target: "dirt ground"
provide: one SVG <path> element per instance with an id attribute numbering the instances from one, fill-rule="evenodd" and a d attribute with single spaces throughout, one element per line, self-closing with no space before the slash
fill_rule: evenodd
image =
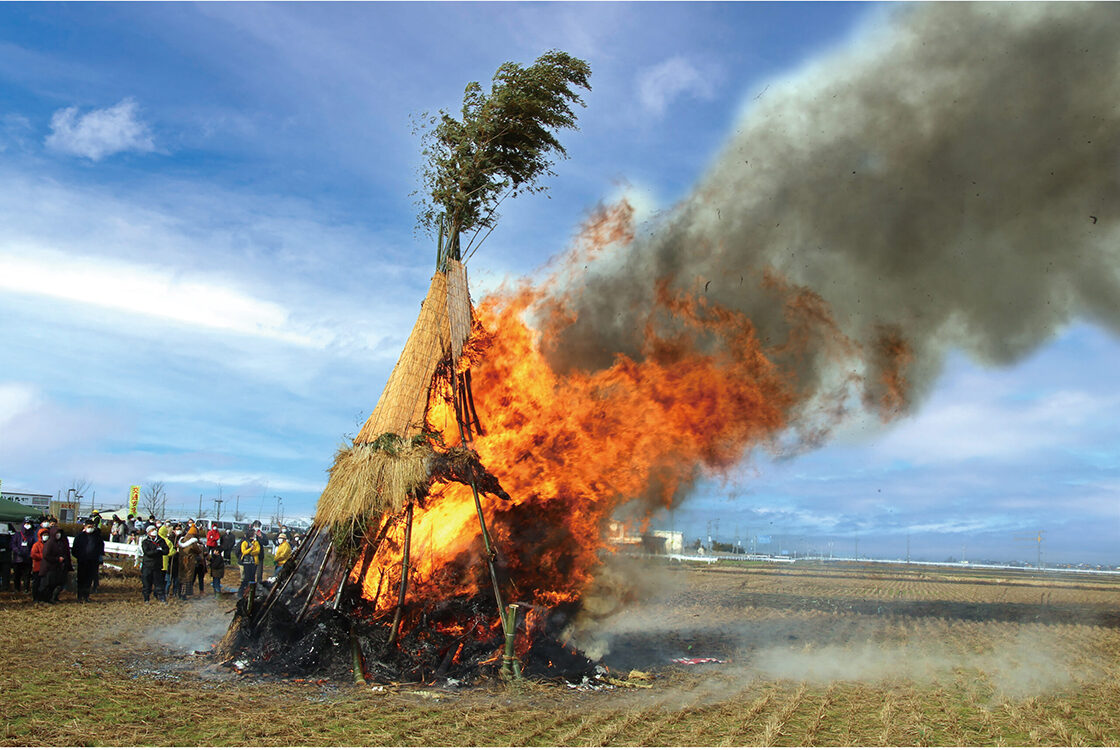
<path id="1" fill-rule="evenodd" d="M 189 602 L 143 604 L 137 579 L 107 578 L 93 603 L 78 605 L 69 592 L 57 606 L 33 605 L 22 594 L 0 593 L 0 742 L 7 745 L 729 745 L 733 746 L 1120 745 L 1120 580 L 1110 576 L 969 570 L 897 565 L 795 564 L 684 566 L 642 561 L 641 601 L 598 601 L 599 621 L 579 626 L 572 638 L 610 668 L 610 680 L 584 685 L 497 682 L 468 689 L 439 685 L 362 686 L 246 678 L 219 667 L 205 653 L 222 634 L 232 615 L 233 599 L 208 593 Z M 681 658 L 720 660 L 692 665 L 674 663 Z"/>

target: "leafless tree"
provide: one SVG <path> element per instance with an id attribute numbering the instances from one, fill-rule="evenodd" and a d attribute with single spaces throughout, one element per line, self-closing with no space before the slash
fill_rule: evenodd
<path id="1" fill-rule="evenodd" d="M 149 515 L 153 515 L 160 519 L 164 518 L 167 498 L 164 484 L 161 480 L 147 486 L 142 490 L 141 501 L 141 510 Z"/>

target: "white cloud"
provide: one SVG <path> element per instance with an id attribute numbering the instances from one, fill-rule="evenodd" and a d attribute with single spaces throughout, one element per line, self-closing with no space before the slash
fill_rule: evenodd
<path id="1" fill-rule="evenodd" d="M 102 109 L 95 109 L 79 117 L 77 107 L 68 107 L 55 112 L 51 121 L 52 131 L 45 141 L 46 147 L 62 152 L 84 157 L 96 161 L 113 154 L 126 151 L 151 152 L 156 149 L 147 125 L 137 118 L 138 106 L 134 99 L 126 98 L 114 106 Z"/>
<path id="2" fill-rule="evenodd" d="M 159 269 L 120 262 L 37 249 L 19 254 L 0 254 L 0 289 L 89 304 L 147 316 L 161 317 L 189 325 L 278 340 L 305 346 L 321 346 L 325 343 L 312 332 L 295 330 L 289 322 L 289 312 L 280 305 L 254 298 L 232 287 L 213 280 L 187 277 Z"/>
<path id="3" fill-rule="evenodd" d="M 36 389 L 29 385 L 18 383 L 0 383 L 0 430 L 19 415 L 32 410 L 39 404 L 40 400 Z"/>
<path id="4" fill-rule="evenodd" d="M 641 72 L 637 80 L 639 101 L 646 111 L 657 116 L 662 116 L 671 101 L 683 95 L 689 95 L 700 98 L 708 98 L 712 96 L 713 90 L 710 74 L 703 73 L 690 62 L 681 56 L 676 56 Z"/>
<path id="5" fill-rule="evenodd" d="M 309 482 L 305 479 L 273 474 L 250 473 L 233 471 L 205 470 L 178 474 L 159 474 L 148 477 L 148 481 L 159 481 L 197 485 L 220 485 L 233 491 L 240 487 L 256 487 L 265 486 L 274 491 L 282 491 L 320 493 L 326 485 L 326 477 L 320 482 Z"/>

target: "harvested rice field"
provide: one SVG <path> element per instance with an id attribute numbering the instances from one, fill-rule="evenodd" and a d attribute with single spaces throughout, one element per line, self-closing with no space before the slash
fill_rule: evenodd
<path id="1" fill-rule="evenodd" d="M 576 634 L 584 648 L 610 666 L 610 681 L 572 687 L 563 683 L 492 684 L 466 689 L 437 685 L 362 686 L 243 678 L 200 656 L 225 630 L 234 602 L 209 595 L 187 602 L 142 604 L 134 579 L 107 579 L 94 603 L 79 606 L 69 593 L 58 606 L 33 605 L 21 595 L 1 593 L 0 737 L 5 745 L 639 745 L 824 746 L 1011 745 L 1120 745 L 1120 580 L 1112 576 L 800 562 L 793 564 L 729 564 L 696 567 L 642 564 L 656 573 L 641 603 L 599 604 L 606 617 Z"/>

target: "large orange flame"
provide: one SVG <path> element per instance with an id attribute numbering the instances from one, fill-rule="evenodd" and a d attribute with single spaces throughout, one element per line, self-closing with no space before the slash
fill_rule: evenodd
<path id="1" fill-rule="evenodd" d="M 472 372 L 475 405 L 485 431 L 472 440 L 484 466 L 499 479 L 511 499 L 482 499 L 511 599 L 549 606 L 576 600 L 597 567 L 608 519 L 621 504 L 640 499 L 649 509 L 672 504 L 704 472 L 734 468 L 753 447 L 768 443 L 788 424 L 799 399 L 791 376 L 781 371 L 758 340 L 750 319 L 695 296 L 674 294 L 662 283 L 646 328 L 644 349 L 638 357 L 616 356 L 612 366 L 596 372 L 555 372 L 545 354 L 549 333 L 571 322 L 556 280 L 570 281 L 570 262 L 543 284 L 490 295 L 475 310 L 475 328 L 459 367 Z M 457 484 L 440 484 L 415 512 L 411 549 L 409 601 L 439 601 L 488 589 L 489 584 L 471 488 Z M 793 335 L 778 354 L 805 343 L 806 331 L 832 339 L 840 352 L 850 346 L 832 321 L 823 300 L 802 289 L 783 289 L 777 279 L 766 282 L 784 292 Z M 399 523 L 391 529 L 362 581 L 364 597 L 383 613 L 396 605 L 404 529 Z M 628 235 L 630 212 L 625 204 L 592 220 L 578 250 L 580 262 Z M 450 446 L 461 443 L 449 382 L 439 381 L 433 391 L 427 422 Z M 899 367 L 891 370 L 887 399 L 900 399 L 905 387 Z M 883 345 L 896 365 L 905 361 L 905 342 L 893 340 Z M 530 311 L 547 318 L 538 332 L 524 323 Z"/>

